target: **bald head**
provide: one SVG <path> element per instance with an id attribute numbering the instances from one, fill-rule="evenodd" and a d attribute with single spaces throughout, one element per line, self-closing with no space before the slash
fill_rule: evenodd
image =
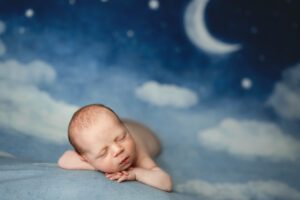
<path id="1" fill-rule="evenodd" d="M 83 130 L 88 128 L 95 124 L 98 119 L 100 118 L 104 120 L 115 120 L 120 123 L 122 123 L 122 122 L 115 112 L 110 108 L 102 104 L 91 104 L 82 107 L 75 112 L 72 117 L 69 123 L 68 130 L 68 136 L 70 144 L 74 147 L 75 151 L 79 154 L 83 154 L 83 150 L 78 143 L 78 140 L 74 139 L 79 137 L 83 135 L 82 134 Z"/>

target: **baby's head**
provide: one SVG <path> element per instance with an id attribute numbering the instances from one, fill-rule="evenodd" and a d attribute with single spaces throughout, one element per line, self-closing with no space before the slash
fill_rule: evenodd
<path id="1" fill-rule="evenodd" d="M 91 104 L 81 108 L 74 113 L 69 123 L 68 132 L 69 141 L 76 151 L 81 157 L 95 168 L 103 172 L 115 172 L 125 170 L 133 164 L 136 158 L 136 149 L 134 140 L 121 120 L 113 110 L 101 104 Z"/>

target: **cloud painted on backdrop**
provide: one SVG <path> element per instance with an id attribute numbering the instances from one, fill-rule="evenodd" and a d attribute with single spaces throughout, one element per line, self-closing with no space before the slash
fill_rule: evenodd
<path id="1" fill-rule="evenodd" d="M 198 102 L 198 97 L 196 93 L 191 90 L 187 88 L 180 87 L 172 84 L 161 84 L 154 81 L 150 81 L 145 83 L 139 87 L 135 89 L 135 95 L 140 99 L 151 104 L 158 106 L 169 106 L 177 108 L 187 108 L 196 105 Z"/>
<path id="2" fill-rule="evenodd" d="M 66 135 L 68 121 L 73 113 L 77 108 L 64 102 L 53 99 L 47 92 L 40 89 L 39 86 L 42 84 L 50 84 L 55 81 L 56 73 L 52 67 L 46 63 L 41 61 L 34 61 L 28 64 L 23 64 L 14 60 L 10 60 L 5 62 L 0 62 L 0 126 L 12 129 L 22 133 L 34 136 L 58 143 L 65 143 L 67 138 Z"/>
<path id="3" fill-rule="evenodd" d="M 292 119 L 299 120 L 300 118 L 300 108 L 299 104 L 300 100 L 300 64 L 299 64 L 294 67 L 288 69 L 283 72 L 283 78 L 280 82 L 276 83 L 273 93 L 272 93 L 267 102 L 267 106 L 268 105 L 272 106 L 278 115 L 284 118 L 288 119 Z"/>
<path id="4" fill-rule="evenodd" d="M 178 185 L 176 188 L 177 191 L 197 195 L 200 199 L 215 200 L 229 200 L 227 199 L 236 200 L 251 200 L 253 199 L 260 200 L 287 199 L 292 200 L 296 200 L 300 199 L 300 192 L 295 189 L 290 187 L 284 183 L 277 181 L 251 181 L 244 183 L 211 183 L 201 180 L 190 180 L 183 184 Z"/>
<path id="5" fill-rule="evenodd" d="M 1 151 L 0 152 L 0 157 L 5 157 L 14 158 L 15 156 L 7 152 Z"/>
<path id="6" fill-rule="evenodd" d="M 4 22 L 0 20 L 0 34 L 4 33 L 6 28 L 6 26 Z"/>
<path id="7" fill-rule="evenodd" d="M 219 126 L 202 131 L 198 133 L 198 137 L 200 144 L 209 149 L 219 151 L 225 151 L 232 155 L 247 159 L 252 159 L 257 157 L 269 159 L 273 161 L 278 161 L 285 160 L 294 161 L 298 159 L 300 154 L 300 141 L 298 141 L 294 138 L 282 132 L 280 128 L 275 124 L 271 123 L 246 120 L 242 121 L 234 120 L 236 119 L 227 118 L 222 121 Z"/>
<path id="8" fill-rule="evenodd" d="M 4 55 L 6 51 L 6 49 L 5 45 L 1 39 L 0 40 L 0 56 Z M 4 22 L 0 20 L 0 35 L 4 33 L 6 28 L 6 26 Z"/>

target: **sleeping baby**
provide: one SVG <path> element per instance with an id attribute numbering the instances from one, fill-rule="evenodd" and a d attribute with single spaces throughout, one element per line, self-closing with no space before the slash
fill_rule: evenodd
<path id="1" fill-rule="evenodd" d="M 58 165 L 63 168 L 68 169 L 98 170 L 104 172 L 107 178 L 119 182 L 136 180 L 162 190 L 170 192 L 172 189 L 172 181 L 170 175 L 160 168 L 155 162 L 153 158 L 159 154 L 160 150 L 160 144 L 158 139 L 150 129 L 136 122 L 129 120 L 121 120 L 113 110 L 108 107 L 101 104 L 91 104 L 81 108 L 74 113 L 70 121 L 68 129 L 68 134 L 69 140 L 75 151 L 67 151 L 62 155 L 58 161 Z"/>

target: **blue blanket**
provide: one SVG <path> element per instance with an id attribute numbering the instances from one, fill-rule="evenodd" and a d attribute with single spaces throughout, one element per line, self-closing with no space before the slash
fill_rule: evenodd
<path id="1" fill-rule="evenodd" d="M 56 199 L 70 200 L 81 199 L 97 200 L 106 199 L 113 200 L 128 199 L 159 200 L 172 199 L 170 200 L 182 199 L 193 200 L 194 198 L 186 195 L 180 194 L 174 192 L 170 193 L 159 190 L 135 181 L 119 183 L 106 179 L 102 173 L 94 171 L 76 170 L 65 170 L 60 168 L 54 163 L 36 163 L 24 161 L 18 159 L 5 157 L 0 157 L 0 188 L 1 200 L 5 200 L 20 199 L 24 200 L 47 199 L 51 200 Z"/>

